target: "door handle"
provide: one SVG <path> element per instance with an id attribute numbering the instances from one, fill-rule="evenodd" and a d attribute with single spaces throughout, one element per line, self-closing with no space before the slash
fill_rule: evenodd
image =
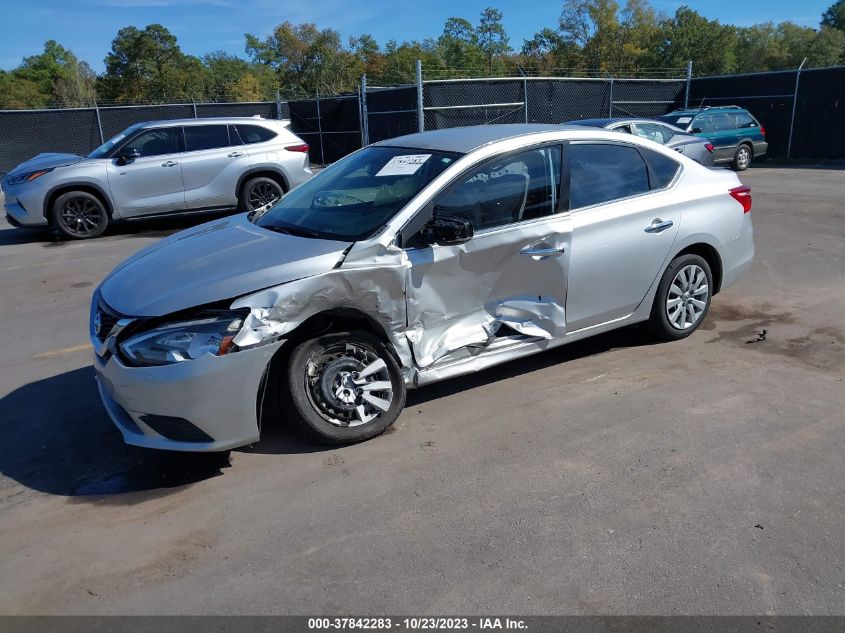
<path id="1" fill-rule="evenodd" d="M 556 257 L 562 255 L 565 251 L 565 247 L 555 248 L 548 247 L 546 248 L 541 248 L 527 247 L 520 251 L 521 255 L 536 257 L 549 257 L 553 256 Z"/>
<path id="2" fill-rule="evenodd" d="M 162 167 L 170 167 L 175 166 L 179 164 L 178 161 L 168 160 L 161 164 Z"/>
<path id="3" fill-rule="evenodd" d="M 670 220 L 663 221 L 658 218 L 653 221 L 651 225 L 645 227 L 644 231 L 648 233 L 659 233 L 673 226 L 673 222 Z"/>
<path id="4" fill-rule="evenodd" d="M 683 148 L 681 147 L 675 147 L 674 149 L 676 152 L 683 153 Z"/>
<path id="5" fill-rule="evenodd" d="M 231 158 L 240 157 L 244 155 L 244 152 L 236 151 L 229 153 L 227 156 Z"/>

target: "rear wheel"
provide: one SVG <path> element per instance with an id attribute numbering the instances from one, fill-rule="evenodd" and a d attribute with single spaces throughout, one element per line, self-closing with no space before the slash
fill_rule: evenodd
<path id="1" fill-rule="evenodd" d="M 733 160 L 731 164 L 733 169 L 736 171 L 744 171 L 749 167 L 752 161 L 753 155 L 751 148 L 746 144 L 741 144 L 737 149 Z"/>
<path id="2" fill-rule="evenodd" d="M 51 213 L 52 223 L 61 235 L 69 239 L 86 239 L 96 237 L 102 234 L 108 226 L 109 218 L 104 205 L 97 197 L 89 193 L 81 191 L 72 191 L 60 195 L 52 205 Z"/>
<path id="3" fill-rule="evenodd" d="M 240 196 L 240 210 L 251 212 L 271 206 L 277 203 L 282 198 L 284 191 L 281 185 L 270 177 L 254 177 L 249 180 L 243 185 Z"/>
<path id="4" fill-rule="evenodd" d="M 309 440 L 325 444 L 343 444 L 356 442 L 371 438 L 383 432 L 395 422 L 404 406 L 406 390 L 400 367 L 384 343 L 370 333 L 362 331 L 327 334 L 301 343 L 291 353 L 286 370 L 286 379 L 283 391 L 283 403 L 287 419 Z"/>
<path id="5" fill-rule="evenodd" d="M 687 337 L 701 325 L 710 307 L 713 286 L 711 270 L 706 260 L 698 255 L 686 254 L 675 258 L 669 265 L 661 278 L 654 300 L 649 325 L 655 335 L 664 340 L 677 340 Z"/>

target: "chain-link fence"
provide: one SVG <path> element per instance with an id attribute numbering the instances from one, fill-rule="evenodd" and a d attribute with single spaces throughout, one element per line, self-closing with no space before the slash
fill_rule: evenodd
<path id="1" fill-rule="evenodd" d="M 291 119 L 291 129 L 311 145 L 310 158 L 313 163 L 330 163 L 366 144 L 419 131 L 470 125 L 508 123 L 559 123 L 584 118 L 624 116 L 653 117 L 683 106 L 739 104 L 749 110 L 766 126 L 771 158 L 845 158 L 845 67 L 691 79 L 691 67 L 651 73 L 648 77 L 613 76 L 547 77 L 530 76 L 451 79 L 427 78 L 418 62 L 415 83 L 396 86 L 373 85 L 363 76 L 358 94 L 288 101 L 245 103 L 201 103 L 105 107 L 62 110 L 0 111 L 0 174 L 40 152 L 88 153 L 103 141 L 138 121 L 223 116 L 256 116 Z"/>

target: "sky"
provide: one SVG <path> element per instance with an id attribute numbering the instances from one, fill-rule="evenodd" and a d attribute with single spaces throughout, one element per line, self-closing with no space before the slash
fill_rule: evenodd
<path id="1" fill-rule="evenodd" d="M 563 2 L 546 0 L 427 0 L 423 3 L 398 0 L 208 0 L 39 0 L 35 2 L 0 0 L 4 26 L 0 40 L 0 68 L 8 70 L 17 66 L 24 57 L 40 52 L 46 39 L 55 39 L 100 72 L 104 69 L 103 60 L 117 31 L 124 26 L 134 25 L 140 28 L 151 23 L 161 23 L 176 35 L 183 52 L 196 55 L 218 50 L 244 57 L 244 33 L 266 36 L 280 22 L 315 22 L 320 28 L 333 27 L 345 38 L 369 32 L 382 45 L 390 39 L 401 41 L 440 35 L 445 19 L 453 16 L 464 17 L 476 23 L 480 12 L 489 5 L 501 10 L 512 48 L 519 49 L 523 41 L 545 26 L 555 27 Z M 650 0 L 655 9 L 671 15 L 684 3 L 709 18 L 742 26 L 768 21 L 778 22 L 790 20 L 800 25 L 817 27 L 822 13 L 834 0 L 712 0 L 702 1 Z"/>

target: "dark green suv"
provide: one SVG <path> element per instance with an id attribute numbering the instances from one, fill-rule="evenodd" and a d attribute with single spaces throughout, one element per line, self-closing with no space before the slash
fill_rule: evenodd
<path id="1" fill-rule="evenodd" d="M 719 164 L 729 164 L 735 171 L 745 171 L 753 160 L 765 154 L 768 146 L 765 137 L 765 128 L 746 110 L 738 106 L 727 106 L 680 109 L 658 118 L 695 135 L 709 139 L 714 147 L 714 163 Z"/>

